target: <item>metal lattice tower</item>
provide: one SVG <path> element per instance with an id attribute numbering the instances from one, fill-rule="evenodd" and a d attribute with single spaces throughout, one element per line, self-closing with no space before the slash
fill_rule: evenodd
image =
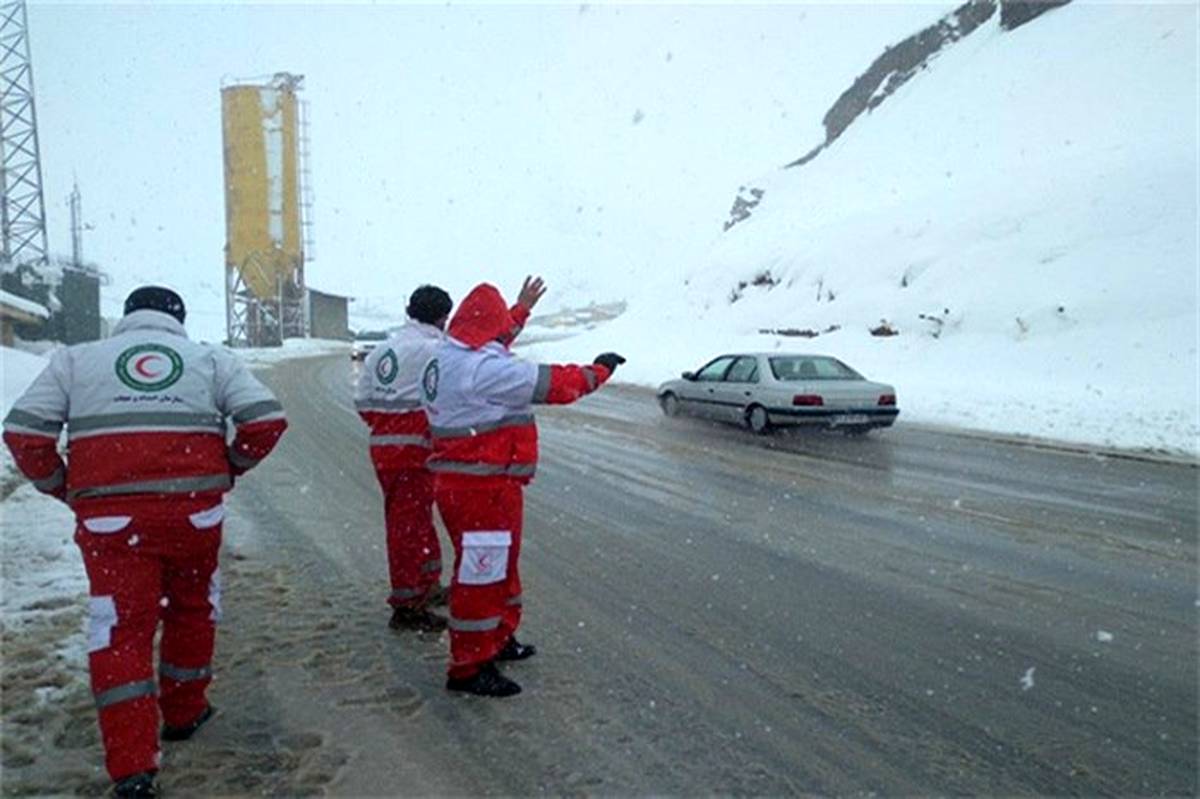
<path id="1" fill-rule="evenodd" d="M 47 262 L 48 247 L 31 62 L 29 47 L 26 2 L 0 3 L 0 186 L 3 192 L 0 202 L 3 243 L 3 267 L 8 268 L 16 264 L 43 264 Z"/>

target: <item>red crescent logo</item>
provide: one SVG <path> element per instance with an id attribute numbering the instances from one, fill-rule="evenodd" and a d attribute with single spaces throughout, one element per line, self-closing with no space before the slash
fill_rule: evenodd
<path id="1" fill-rule="evenodd" d="M 135 361 L 134 368 L 137 373 L 144 377 L 152 379 L 157 377 L 162 373 L 149 371 L 145 368 L 145 364 L 149 361 L 159 359 L 160 355 L 152 354 L 142 356 Z"/>

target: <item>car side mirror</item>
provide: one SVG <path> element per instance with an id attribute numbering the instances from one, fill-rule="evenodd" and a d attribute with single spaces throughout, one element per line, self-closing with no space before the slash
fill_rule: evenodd
<path id="1" fill-rule="evenodd" d="M 694 381 L 696 377 L 695 373 L 690 371 L 686 371 L 681 374 L 683 379 L 690 381 Z"/>

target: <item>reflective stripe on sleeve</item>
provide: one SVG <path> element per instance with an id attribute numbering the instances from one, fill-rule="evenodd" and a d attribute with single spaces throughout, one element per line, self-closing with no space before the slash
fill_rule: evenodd
<path id="1" fill-rule="evenodd" d="M 551 382 L 552 372 L 552 367 L 544 364 L 539 364 L 537 368 L 537 376 L 533 393 L 532 403 L 545 403 L 548 396 Z"/>
<path id="2" fill-rule="evenodd" d="M 231 479 L 223 474 L 144 481 L 106 486 L 98 486 L 80 489 L 70 492 L 68 496 L 70 500 L 119 495 L 148 493 L 177 494 L 227 490 L 231 485 Z"/>
<path id="3" fill-rule="evenodd" d="M 513 341 L 520 333 L 523 328 L 522 324 L 516 323 L 506 332 L 497 337 L 497 338 L 507 345 L 509 343 Z"/>
<path id="4" fill-rule="evenodd" d="M 532 413 L 512 414 L 491 422 L 486 422 L 471 426 L 447 427 L 431 426 L 430 431 L 435 438 L 467 437 L 508 427 L 525 425 L 534 423 L 535 419 Z"/>
<path id="5" fill-rule="evenodd" d="M 232 448 L 227 451 L 227 456 L 230 462 L 239 469 L 249 469 L 258 464 L 261 460 L 243 454 Z"/>
<path id="6" fill-rule="evenodd" d="M 459 632 L 483 632 L 493 630 L 498 628 L 501 620 L 499 616 L 473 620 L 459 619 L 452 616 L 448 619 L 449 629 Z"/>
<path id="7" fill-rule="evenodd" d="M 243 407 L 234 411 L 230 416 L 236 424 L 240 424 L 260 419 L 273 414 L 283 414 L 283 408 L 278 400 L 264 400 Z"/>
<path id="8" fill-rule="evenodd" d="M 416 598 L 424 595 L 425 591 L 418 589 L 393 589 L 390 595 L 391 598 L 399 600 L 407 600 Z"/>
<path id="9" fill-rule="evenodd" d="M 442 564 L 440 560 L 429 560 L 422 564 L 421 569 L 421 573 L 427 574 L 436 573 L 440 573 L 442 570 Z"/>
<path id="10" fill-rule="evenodd" d="M 506 604 L 510 606 L 520 606 L 523 604 L 522 599 L 522 595 L 518 594 L 518 595 L 511 597 L 507 600 Z"/>
<path id="11" fill-rule="evenodd" d="M 20 409 L 12 408 L 4 419 L 3 426 L 5 430 L 30 434 L 45 435 L 56 437 L 62 427 L 62 422 L 46 419 Z"/>
<path id="12" fill-rule="evenodd" d="M 178 667 L 162 661 L 159 668 L 159 673 L 161 677 L 166 677 L 179 682 L 183 682 L 196 681 L 211 678 L 213 674 L 210 664 L 197 668 L 188 668 Z"/>
<path id="13" fill-rule="evenodd" d="M 594 369 L 588 365 L 581 368 L 590 392 L 596 389 L 598 382 L 598 378 Z"/>
<path id="14" fill-rule="evenodd" d="M 145 680 L 117 686 L 95 695 L 95 703 L 98 710 L 123 702 L 146 696 L 153 696 L 156 692 L 156 683 L 152 680 Z"/>
<path id="15" fill-rule="evenodd" d="M 426 467 L 429 471 L 436 472 L 462 474 L 476 476 L 533 476 L 537 467 L 533 464 L 514 464 L 504 465 L 447 461 L 428 461 Z"/>
<path id="16" fill-rule="evenodd" d="M 420 435 L 387 434 L 389 435 L 370 435 L 370 446 L 415 446 L 428 449 L 430 446 L 430 441 L 428 437 Z"/>
<path id="17" fill-rule="evenodd" d="M 44 478 L 36 479 L 31 481 L 38 490 L 44 492 L 51 492 L 62 486 L 65 480 L 65 473 L 63 467 L 60 466 L 50 475 Z"/>

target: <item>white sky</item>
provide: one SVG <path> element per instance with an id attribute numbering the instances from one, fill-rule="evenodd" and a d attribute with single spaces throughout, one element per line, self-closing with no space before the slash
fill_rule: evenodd
<path id="1" fill-rule="evenodd" d="M 310 102 L 316 257 L 307 270 L 311 286 L 368 300 L 403 296 L 420 282 L 438 281 L 458 297 L 481 278 L 515 287 L 527 272 L 545 273 L 551 286 L 545 307 L 624 297 L 625 282 L 667 270 L 680 274 L 716 237 L 739 185 L 801 155 L 823 137 L 819 117 L 883 47 L 929 23 L 954 4 L 713 6 L 445 5 L 64 5 L 32 3 L 29 12 L 51 250 L 70 251 L 66 198 L 78 178 L 88 225 L 83 249 L 114 278 L 104 297 L 106 313 L 116 313 L 124 294 L 143 281 L 165 282 L 184 292 L 194 336 L 219 339 L 224 329 L 223 268 L 224 225 L 219 92 L 221 80 L 289 71 L 307 76 L 303 97 Z"/>

